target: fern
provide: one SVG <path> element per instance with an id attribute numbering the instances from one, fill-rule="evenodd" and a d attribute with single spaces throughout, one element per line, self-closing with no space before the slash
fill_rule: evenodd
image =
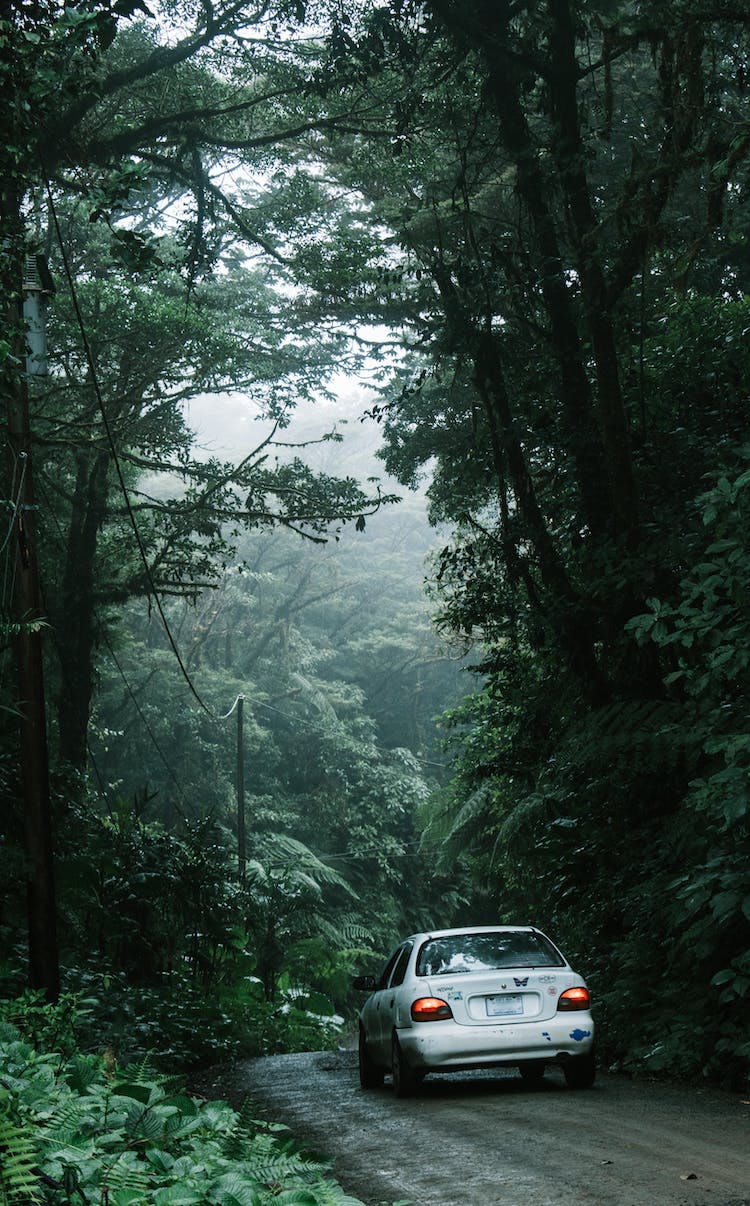
<path id="1" fill-rule="evenodd" d="M 337 917 L 335 924 L 328 922 L 325 918 L 321 918 L 317 926 L 320 936 L 336 948 L 364 945 L 368 946 L 373 942 L 374 934 L 372 928 L 362 924 L 362 920 L 355 914 L 344 914 Z"/>
<path id="2" fill-rule="evenodd" d="M 112 1083 L 102 1063 L 75 1055 L 68 1061 L 19 1042 L 17 1030 L 11 1030 L 0 1044 L 0 1066 L 13 1068 L 13 1075 L 4 1077 L 5 1102 L 0 1107 L 0 1206 L 29 1206 L 43 1202 L 42 1181 L 70 1184 L 83 1201 L 98 1202 L 105 1199 L 113 1206 L 133 1206 L 152 1201 L 159 1206 L 197 1206 L 209 1200 L 217 1206 L 349 1206 L 352 1201 L 325 1174 L 326 1165 L 299 1150 L 284 1128 L 254 1121 L 250 1103 L 239 1114 L 225 1101 L 202 1102 L 174 1091 L 168 1080 L 153 1075 L 147 1062 L 132 1068 Z M 14 1109 L 30 1121 L 23 1125 L 16 1120 Z"/>
<path id="3" fill-rule="evenodd" d="M 259 1206 L 260 1201 L 254 1185 L 245 1177 L 236 1172 L 230 1172 L 219 1178 L 211 1185 L 211 1200 L 216 1202 L 218 1206 Z"/>
<path id="4" fill-rule="evenodd" d="M 474 829 L 483 828 L 496 803 L 498 787 L 496 781 L 490 780 L 482 785 L 470 795 L 453 819 L 444 838 L 445 843 L 449 844 Z"/>
<path id="5" fill-rule="evenodd" d="M 152 1169 L 142 1161 L 136 1153 L 131 1151 L 126 1151 L 120 1153 L 110 1167 L 105 1173 L 101 1184 L 111 1191 L 119 1192 L 130 1191 L 145 1195 L 152 1187 Z"/>
<path id="6" fill-rule="evenodd" d="M 528 835 L 534 832 L 535 828 L 546 822 L 548 810 L 548 803 L 544 796 L 536 793 L 531 793 L 517 802 L 504 821 L 499 832 L 499 842 L 501 846 L 511 848 L 520 841 L 528 839 Z"/>
<path id="7" fill-rule="evenodd" d="M 305 1189 L 295 1189 L 284 1191 L 274 1197 L 274 1203 L 282 1204 L 282 1206 L 319 1206 L 320 1199 L 312 1191 Z"/>
<path id="8" fill-rule="evenodd" d="M 7 1116 L 0 1115 L 0 1206 L 12 1206 L 40 1202 L 40 1179 L 37 1167 L 38 1155 L 29 1127 L 15 1122 Z"/>
<path id="9" fill-rule="evenodd" d="M 91 1122 L 92 1114 L 96 1107 L 94 1099 L 85 1098 L 70 1094 L 62 1099 L 56 1106 L 47 1121 L 45 1132 L 48 1139 L 55 1139 L 63 1135 L 72 1135 L 86 1129 Z"/>
<path id="10" fill-rule="evenodd" d="M 70 1062 L 66 1078 L 68 1085 L 77 1093 L 84 1093 L 100 1079 L 101 1062 L 98 1058 L 77 1053 Z"/>
<path id="11" fill-rule="evenodd" d="M 560 749 L 573 751 L 577 760 L 582 764 L 606 765 L 622 756 L 632 760 L 634 748 L 657 752 L 661 762 L 668 753 L 671 760 L 679 756 L 691 739 L 691 733 L 685 730 L 685 715 L 683 710 L 670 700 L 628 700 L 612 703 L 587 715 L 581 724 L 571 726 Z"/>
<path id="12" fill-rule="evenodd" d="M 123 1081 L 118 1084 L 117 1092 L 123 1092 L 125 1085 L 147 1086 L 152 1089 L 156 1080 L 161 1079 L 153 1062 L 150 1057 L 146 1056 L 137 1062 L 128 1065 L 127 1072 L 127 1081 Z"/>

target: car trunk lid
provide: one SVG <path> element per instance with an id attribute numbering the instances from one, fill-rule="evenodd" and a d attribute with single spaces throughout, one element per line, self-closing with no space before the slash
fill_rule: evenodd
<path id="1" fill-rule="evenodd" d="M 555 1016 L 560 993 L 577 981 L 568 969 L 547 969 L 518 968 L 507 970 L 432 977 L 427 981 L 430 994 L 449 1003 L 456 1023 L 466 1025 L 493 1025 L 523 1021 L 543 1021 Z"/>

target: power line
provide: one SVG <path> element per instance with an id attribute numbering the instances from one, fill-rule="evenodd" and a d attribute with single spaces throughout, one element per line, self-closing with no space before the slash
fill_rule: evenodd
<path id="1" fill-rule="evenodd" d="M 221 717 L 206 703 L 198 691 L 183 660 L 165 613 L 151 570 L 144 545 L 133 510 L 99 383 L 98 376 L 65 247 L 49 180 L 45 171 L 44 176 L 48 201 L 70 295 L 98 405 L 121 491 L 149 587 L 172 652 L 191 693 L 203 711 L 214 721 L 223 721 L 231 715 L 238 703 L 239 695 L 229 711 Z M 315 732 L 327 733 L 323 727 L 286 713 L 270 704 L 255 699 L 254 705 L 280 715 L 290 722 Z M 445 765 L 411 754 L 418 763 L 445 769 Z M 155 739 L 151 733 L 155 747 L 163 758 Z M 142 720 L 146 721 L 139 709 Z"/>
<path id="2" fill-rule="evenodd" d="M 79 303 L 65 247 L 49 180 L 45 171 L 44 176 L 47 195 L 65 274 L 96 398 L 128 515 L 151 594 L 163 625 L 169 644 L 189 689 L 201 708 L 213 719 L 217 719 L 216 715 L 200 695 L 187 670 L 173 635 L 152 575 L 145 548 L 131 503 L 99 383 L 95 364 Z"/>
<path id="3" fill-rule="evenodd" d="M 107 635 L 102 626 L 101 619 L 97 615 L 97 620 L 102 638 L 124 684 L 126 691 L 132 702 L 140 719 L 180 798 L 185 806 L 189 808 L 189 802 L 175 773 L 160 745 L 117 657 Z M 181 819 L 186 819 L 183 813 L 173 804 Z"/>
<path id="4" fill-rule="evenodd" d="M 321 734 L 327 735 L 329 731 L 322 726 L 287 713 L 282 710 L 255 698 L 251 707 L 264 709 L 283 717 L 291 723 Z M 410 749 L 409 754 L 420 764 L 446 769 L 450 768 L 450 763 L 442 763 L 421 757 Z M 392 753 L 392 750 L 385 750 L 381 752 Z"/>
<path id="5" fill-rule="evenodd" d="M 23 462 L 19 484 L 15 500 L 9 500 L 11 507 L 11 514 L 5 539 L 0 547 L 0 555 L 4 552 L 12 537 L 14 530 L 16 519 L 21 508 L 21 503 L 26 475 L 28 467 L 28 454 L 22 451 L 19 455 L 19 459 Z M 14 462 L 13 484 L 11 482 L 11 492 L 13 489 L 17 468 Z"/>
<path id="6" fill-rule="evenodd" d="M 22 505 L 22 499 L 24 495 L 25 479 L 29 463 L 29 457 L 25 452 L 21 452 L 18 459 L 22 459 L 23 463 L 18 486 L 15 497 L 7 500 L 10 506 L 11 512 L 7 533 L 0 549 L 0 554 L 5 553 L 0 615 L 4 615 L 15 590 L 16 577 L 18 565 L 18 559 L 11 557 L 9 545 L 14 532 L 18 515 Z M 11 487 L 11 495 L 15 487 L 17 472 L 17 459 L 14 457 Z M 4 659 L 0 667 L 0 685 L 3 685 L 6 663 Z"/>
<path id="7" fill-rule="evenodd" d="M 103 621 L 96 608 L 92 606 L 92 613 L 95 618 L 99 635 L 106 647 L 123 681 L 126 690 L 148 735 L 177 791 L 186 806 L 188 802 L 180 784 L 172 768 L 158 742 L 115 653 Z M 102 799 L 107 802 L 107 789 L 87 733 L 86 738 L 86 747 Z M 60 547 L 64 549 L 64 536 L 59 518 L 51 504 L 49 496 L 42 482 L 40 488 L 46 504 L 48 513 L 52 517 L 58 536 Z M 59 655 L 60 647 L 56 632 L 53 628 L 53 639 Z M 184 814 L 173 804 L 179 816 L 184 820 Z M 79 721 L 83 724 L 83 717 L 79 716 Z"/>

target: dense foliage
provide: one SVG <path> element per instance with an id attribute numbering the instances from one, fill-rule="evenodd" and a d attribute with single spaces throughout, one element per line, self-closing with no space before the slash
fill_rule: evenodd
<path id="1" fill-rule="evenodd" d="M 347 168 L 367 196 L 381 197 L 397 236 L 402 269 L 390 284 L 403 299 L 415 354 L 403 364 L 402 388 L 381 401 L 387 465 L 407 483 L 430 466 L 433 515 L 454 524 L 453 538 L 436 559 L 434 579 L 444 626 L 478 643 L 486 686 L 452 716 L 458 772 L 450 791 L 436 800 L 425 845 L 444 866 L 470 865 L 480 911 L 547 924 L 586 969 L 598 993 L 605 1048 L 628 1065 L 743 1081 L 750 1053 L 744 1032 L 750 917 L 742 698 L 745 688 L 743 514 L 747 440 L 746 273 L 747 106 L 743 68 L 749 27 L 743 14 L 710 4 L 494 5 L 439 2 L 366 20 L 360 45 L 378 33 L 386 49 L 381 70 L 402 81 L 397 162 L 372 145 Z M 403 80 L 402 59 L 419 51 L 412 78 Z"/>
<path id="2" fill-rule="evenodd" d="M 256 1017 L 261 1046 L 297 1001 L 300 1030 L 347 1004 L 346 973 L 408 926 L 495 918 L 538 922 L 556 934 L 597 990 L 603 1057 L 620 1065 L 744 1083 L 750 1064 L 745 1018 L 750 990 L 750 892 L 747 771 L 748 429 L 748 18 L 741 6 L 702 0 L 337 2 L 164 7 L 161 26 L 133 6 L 27 7 L 2 27 L 17 49 L 14 88 L 31 82 L 36 110 L 19 106 L 7 155 L 5 267 L 54 205 L 51 257 L 69 290 L 55 305 L 50 377 L 31 396 L 49 641 L 45 668 L 57 705 L 51 736 L 60 905 L 71 977 L 125 976 L 145 994 L 190 983 L 188 996 Z M 376 483 L 359 484 L 332 431 L 316 450 L 290 436 L 295 405 L 325 396 L 338 372 L 367 374 L 386 469 L 409 489 L 424 483 L 437 536 L 428 584 L 440 634 L 476 666 L 475 690 L 464 700 L 416 591 L 427 543 L 420 535 L 393 549 Z M 182 405 L 205 392 L 252 399 L 260 431 L 231 462 L 196 450 Z M 4 840 L 10 876 L 0 921 L 11 944 L 21 932 L 23 805 L 13 736 L 0 749 L 0 774 L 14 803 Z M 248 859 L 239 865 L 231 701 L 246 695 Z M 6 339 L 5 388 L 12 416 L 19 398 L 17 314 Z M 15 614 L 7 591 L 7 637 L 42 636 L 41 617 Z M 12 524 L 22 512 L 17 457 L 4 491 Z M 442 751 L 433 719 L 445 709 Z M 19 700 L 3 681 L 9 712 Z"/>
<path id="3" fill-rule="evenodd" d="M 0 1198 L 5 1206 L 51 1205 L 75 1201 L 108 1203 L 117 1206 L 147 1202 L 162 1205 L 212 1202 L 219 1206 L 262 1206 L 270 1202 L 296 1206 L 355 1206 L 356 1201 L 326 1176 L 326 1165 L 297 1149 L 280 1127 L 252 1120 L 252 1105 L 236 1112 L 226 1102 L 202 1100 L 188 1094 L 180 1084 L 157 1074 L 145 1061 L 121 1071 L 111 1050 L 95 1055 L 82 1054 L 75 1043 L 75 1014 L 64 1000 L 54 1011 L 28 997 L 7 1010 L 0 1026 Z"/>

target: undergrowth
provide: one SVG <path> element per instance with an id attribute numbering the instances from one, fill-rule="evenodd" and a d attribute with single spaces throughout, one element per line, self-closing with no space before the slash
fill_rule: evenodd
<path id="1" fill-rule="evenodd" d="M 185 1093 L 176 1081 L 158 1073 L 147 1059 L 120 1069 L 112 1052 L 87 1055 L 74 1047 L 70 1003 L 49 1007 L 34 1001 L 28 1010 L 7 1004 L 0 1022 L 0 1206 L 194 1206 L 355 1206 L 360 1204 L 325 1174 L 329 1165 L 301 1150 L 282 1126 L 253 1120 L 251 1105 L 238 1112 L 224 1101 L 206 1101 Z M 55 1046 L 48 1041 L 57 1034 L 61 1041 Z"/>
<path id="2" fill-rule="evenodd" d="M 133 984 L 123 973 L 75 967 L 62 970 L 64 990 L 54 1011 L 45 1004 L 43 994 L 23 991 L 21 974 L 14 978 L 0 971 L 0 1015 L 12 1020 L 21 1015 L 26 1032 L 43 1032 L 48 1043 L 60 1049 L 73 1045 L 84 1051 L 113 1048 L 122 1064 L 148 1057 L 160 1071 L 181 1073 L 232 1060 L 292 1052 L 333 1049 L 338 1045 L 343 1018 L 335 1014 L 330 1000 L 319 993 L 303 995 L 280 990 L 276 1002 L 265 1001 L 259 983 L 248 978 L 237 985 L 202 987 L 187 977 L 173 973 L 154 985 Z"/>

